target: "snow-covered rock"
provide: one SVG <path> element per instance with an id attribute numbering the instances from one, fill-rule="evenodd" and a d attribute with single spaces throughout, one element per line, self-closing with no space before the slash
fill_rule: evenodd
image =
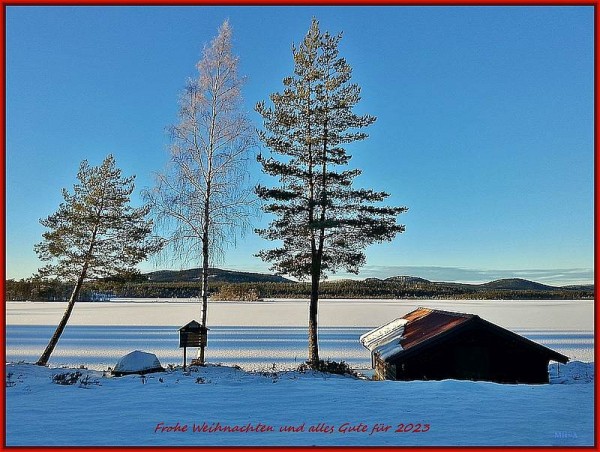
<path id="1" fill-rule="evenodd" d="M 118 376 L 130 374 L 143 374 L 164 371 L 156 355 L 151 353 L 136 350 L 122 357 L 117 363 L 113 371 L 114 376 Z"/>

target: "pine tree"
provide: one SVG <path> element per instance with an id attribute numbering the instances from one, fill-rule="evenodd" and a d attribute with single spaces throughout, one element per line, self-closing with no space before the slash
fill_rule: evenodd
<path id="1" fill-rule="evenodd" d="M 255 131 L 242 109 L 241 94 L 244 79 L 238 75 L 238 59 L 232 52 L 232 29 L 226 20 L 219 29 L 218 34 L 204 50 L 203 56 L 197 65 L 199 77 L 189 82 L 181 97 L 179 113 L 180 121 L 171 128 L 173 140 L 170 150 L 169 166 L 164 172 L 157 174 L 157 185 L 145 194 L 157 218 L 166 231 L 166 249 L 181 261 L 200 261 L 202 266 L 201 281 L 201 298 L 202 302 L 201 325 L 206 329 L 207 319 L 209 264 L 222 256 L 226 246 L 235 242 L 236 236 L 248 226 L 256 201 L 248 181 L 247 165 L 250 150 L 255 146 Z M 200 346 L 198 359 L 201 365 L 205 363 L 204 346 Z"/>
<path id="2" fill-rule="evenodd" d="M 79 181 L 70 193 L 64 188 L 62 193 L 64 200 L 56 212 L 40 222 L 49 231 L 43 232 L 43 241 L 34 248 L 40 259 L 49 263 L 38 272 L 41 277 L 55 276 L 74 283 L 67 308 L 55 332 L 37 364 L 46 365 L 69 319 L 85 279 L 100 278 L 120 274 L 135 273 L 135 265 L 160 248 L 160 241 L 150 236 L 153 221 L 146 219 L 149 207 L 134 208 L 130 206 L 130 196 L 134 189 L 134 176 L 123 178 L 112 155 L 108 155 L 99 167 L 91 167 L 86 159 L 81 163 L 77 177 Z"/>
<path id="3" fill-rule="evenodd" d="M 291 275 L 301 280 L 311 278 L 311 295 L 309 309 L 309 362 L 315 367 L 319 362 L 317 327 L 319 284 L 328 272 L 344 269 L 355 274 L 366 261 L 364 250 L 368 245 L 393 239 L 396 234 L 404 231 L 405 227 L 396 223 L 396 217 L 406 211 L 407 207 L 391 207 L 377 205 L 389 196 L 386 192 L 353 188 L 353 180 L 362 172 L 358 169 L 346 169 L 351 157 L 346 148 L 347 144 L 367 139 L 367 134 L 361 130 L 374 122 L 376 118 L 369 115 L 357 115 L 352 111 L 360 99 L 360 87 L 350 81 L 352 69 L 345 59 L 339 56 L 338 45 L 342 36 L 320 32 L 318 20 L 313 19 L 310 29 L 300 45 L 292 48 L 294 63 L 294 74 L 283 79 L 284 91 L 270 95 L 273 106 L 268 108 L 264 101 L 257 104 L 256 110 L 263 116 L 264 130 L 259 132 L 260 139 L 271 152 L 281 157 L 260 158 L 264 172 L 279 179 L 279 185 L 275 187 L 257 186 L 256 191 L 263 203 L 263 210 L 276 216 L 266 229 L 256 230 L 264 239 L 281 242 L 281 247 L 258 253 L 263 260 L 272 262 L 272 269 L 278 273 Z"/>

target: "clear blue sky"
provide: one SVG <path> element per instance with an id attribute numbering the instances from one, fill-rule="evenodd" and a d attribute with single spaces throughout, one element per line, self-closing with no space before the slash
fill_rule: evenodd
<path id="1" fill-rule="evenodd" d="M 137 174 L 136 193 L 152 184 L 152 173 L 166 164 L 168 139 L 164 128 L 176 121 L 177 97 L 187 78 L 193 75 L 204 44 L 210 40 L 226 17 L 234 28 L 234 48 L 241 61 L 240 72 L 248 77 L 243 99 L 256 127 L 261 127 L 260 116 L 252 110 L 256 102 L 282 89 L 282 79 L 292 72 L 291 44 L 302 39 L 315 15 L 325 31 L 345 33 L 339 49 L 354 69 L 353 80 L 362 86 L 363 99 L 357 111 L 378 116 L 369 139 L 353 147 L 351 164 L 364 170 L 357 184 L 391 193 L 390 203 L 409 206 L 410 211 L 399 218 L 407 230 L 392 242 L 367 249 L 367 265 L 359 277 L 410 274 L 436 280 L 479 281 L 518 276 L 555 284 L 593 282 L 593 229 L 593 7 L 39 7 L 9 6 L 6 10 L 6 201 L 6 265 L 8 278 L 29 277 L 41 265 L 32 249 L 44 232 L 38 220 L 54 212 L 61 201 L 61 187 L 72 188 L 80 160 L 98 164 L 111 152 L 126 174 Z M 267 272 L 268 265 L 252 255 L 269 244 L 251 233 L 226 255 L 222 268 Z M 145 271 L 166 267 L 149 261 L 139 267 Z M 253 179 L 264 181 L 257 164 L 251 168 Z M 264 216 L 256 225 L 265 225 L 269 218 Z"/>

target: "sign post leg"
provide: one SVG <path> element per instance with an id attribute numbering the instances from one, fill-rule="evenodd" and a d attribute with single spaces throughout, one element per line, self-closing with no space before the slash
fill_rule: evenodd
<path id="1" fill-rule="evenodd" d="M 184 345 L 183 350 L 183 369 L 185 372 L 186 368 L 186 363 L 187 359 L 186 358 L 186 348 Z"/>

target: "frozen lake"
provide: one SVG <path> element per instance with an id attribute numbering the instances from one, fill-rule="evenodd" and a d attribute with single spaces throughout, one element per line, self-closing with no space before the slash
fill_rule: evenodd
<path id="1" fill-rule="evenodd" d="M 576 360 L 590 362 L 594 360 L 593 300 L 561 301 L 454 301 L 427 300 L 321 300 L 319 311 L 319 333 L 320 354 L 323 359 L 344 360 L 356 368 L 368 368 L 370 364 L 369 352 L 358 343 L 359 336 L 370 329 L 404 315 L 419 306 L 477 314 L 483 318 L 547 346 Z M 92 369 L 103 370 L 113 366 L 121 356 L 135 349 L 156 353 L 162 364 L 181 364 L 183 351 L 178 348 L 178 328 L 193 319 L 200 320 L 200 307 L 197 300 L 119 300 L 105 303 L 80 303 L 76 305 L 69 323 L 50 361 L 50 365 L 86 366 Z M 275 365 L 278 370 L 295 367 L 307 358 L 307 300 L 271 300 L 262 302 L 210 302 L 208 315 L 210 332 L 206 359 L 213 363 L 236 364 L 248 370 L 269 369 Z M 65 309 L 66 303 L 6 302 L 6 358 L 8 362 L 35 362 L 40 355 Z M 188 358 L 195 352 L 189 349 Z"/>

